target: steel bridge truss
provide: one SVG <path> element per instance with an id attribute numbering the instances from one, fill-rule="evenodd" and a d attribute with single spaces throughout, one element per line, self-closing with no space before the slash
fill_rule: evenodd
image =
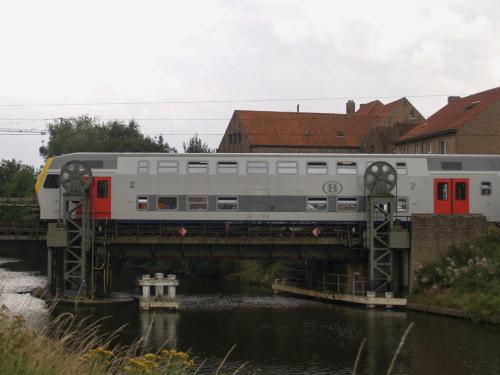
<path id="1" fill-rule="evenodd" d="M 391 289 L 393 259 L 390 244 L 390 234 L 393 228 L 393 218 L 396 207 L 396 198 L 392 196 L 381 197 L 377 196 L 368 196 L 368 204 L 367 243 L 369 251 L 369 269 L 370 289 L 376 292 L 385 292 Z"/>

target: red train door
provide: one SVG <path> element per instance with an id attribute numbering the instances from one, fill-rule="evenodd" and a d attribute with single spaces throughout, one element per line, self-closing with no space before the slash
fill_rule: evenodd
<path id="1" fill-rule="evenodd" d="M 469 214 L 469 179 L 452 179 L 452 186 L 453 196 L 452 205 L 453 213 L 460 214 Z"/>
<path id="2" fill-rule="evenodd" d="M 434 212 L 437 214 L 448 214 L 452 213 L 451 190 L 451 179 L 434 179 Z"/>
<path id="3" fill-rule="evenodd" d="M 93 217 L 96 219 L 111 219 L 111 177 L 93 177 L 92 194 L 92 200 L 91 205 L 93 212 Z"/>
<path id="4" fill-rule="evenodd" d="M 452 214 L 450 213 L 460 214 L 469 213 L 469 179 L 449 179 L 439 178 L 434 180 L 434 212 L 438 214 Z"/>

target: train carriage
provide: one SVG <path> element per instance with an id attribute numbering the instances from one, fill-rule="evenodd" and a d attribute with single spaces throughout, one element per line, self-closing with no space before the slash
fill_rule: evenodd
<path id="1" fill-rule="evenodd" d="M 392 192 L 397 198 L 397 215 L 406 220 L 414 213 L 457 214 L 482 214 L 491 222 L 500 222 L 498 191 L 500 164 L 500 156 L 472 155 L 315 154 L 171 154 L 149 153 L 73 153 L 48 159 L 37 181 L 36 190 L 40 206 L 40 216 L 42 220 L 54 221 L 62 219 L 62 190 L 59 178 L 61 169 L 68 161 L 83 161 L 92 170 L 91 193 L 91 216 L 97 220 L 193 222 L 366 222 L 365 204 L 367 193 L 364 177 L 368 167 L 379 160 L 392 165 L 398 183 Z"/>

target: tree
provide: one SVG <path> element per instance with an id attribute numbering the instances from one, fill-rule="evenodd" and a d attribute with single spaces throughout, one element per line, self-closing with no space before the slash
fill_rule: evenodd
<path id="1" fill-rule="evenodd" d="M 57 155 L 78 152 L 176 152 L 175 148 L 171 147 L 160 137 L 156 140 L 141 133 L 138 123 L 132 120 L 127 123 L 117 120 L 109 121 L 106 123 L 101 122 L 97 119 L 86 116 L 81 116 L 76 118 L 63 119 L 49 124 L 49 140 L 47 146 L 40 147 L 40 155 L 46 158 Z"/>
<path id="2" fill-rule="evenodd" d="M 185 153 L 208 153 L 213 152 L 208 145 L 208 144 L 203 142 L 197 133 L 195 135 L 190 138 L 188 143 L 183 142 L 183 148 Z"/>
<path id="3" fill-rule="evenodd" d="M 36 179 L 35 169 L 31 166 L 25 165 L 13 159 L 11 160 L 0 160 L 0 197 L 18 198 L 27 197 L 35 197 L 35 192 L 34 188 Z M 30 208 L 22 207 L 13 207 L 9 208 L 0 208 L 0 220 L 27 220 L 32 219 L 35 217 Z"/>

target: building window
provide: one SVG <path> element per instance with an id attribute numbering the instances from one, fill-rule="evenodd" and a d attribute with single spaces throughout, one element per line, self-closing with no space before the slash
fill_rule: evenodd
<path id="1" fill-rule="evenodd" d="M 137 199 L 137 209 L 140 210 L 148 210 L 149 208 L 149 203 L 148 196 L 138 196 Z"/>
<path id="2" fill-rule="evenodd" d="M 421 152 L 421 145 L 415 145 L 415 154 L 420 154 Z"/>
<path id="3" fill-rule="evenodd" d="M 491 195 L 491 182 L 481 182 L 481 195 Z"/>
<path id="4" fill-rule="evenodd" d="M 277 173 L 280 174 L 297 174 L 298 172 L 297 162 L 278 162 L 277 165 Z"/>
<path id="5" fill-rule="evenodd" d="M 429 142 L 427 145 L 427 153 L 432 154 L 432 142 Z"/>
<path id="6" fill-rule="evenodd" d="M 249 161 L 247 164 L 247 174 L 261 174 L 265 175 L 268 174 L 268 166 L 267 162 Z"/>
<path id="7" fill-rule="evenodd" d="M 238 166 L 237 162 L 218 162 L 217 165 L 217 173 L 220 174 L 237 174 L 238 172 Z"/>
<path id="8" fill-rule="evenodd" d="M 357 198 L 338 197 L 337 200 L 337 210 L 340 211 L 357 211 L 358 207 L 358 202 Z"/>
<path id="9" fill-rule="evenodd" d="M 158 196 L 157 199 L 157 206 L 158 210 L 176 210 L 178 207 L 178 198 L 174 196 Z"/>
<path id="10" fill-rule="evenodd" d="M 208 197 L 206 196 L 191 196 L 187 197 L 187 209 L 193 211 L 206 211 L 208 208 Z"/>
<path id="11" fill-rule="evenodd" d="M 179 171 L 179 165 L 177 161 L 159 161 L 158 164 L 158 173 L 161 174 L 177 174 Z"/>
<path id="12" fill-rule="evenodd" d="M 397 211 L 400 212 L 408 212 L 408 198 L 398 198 L 397 201 Z"/>
<path id="13" fill-rule="evenodd" d="M 142 160 L 138 162 L 138 173 L 141 174 L 149 174 L 149 161 L 143 160 Z"/>
<path id="14" fill-rule="evenodd" d="M 237 211 L 238 209 L 238 197 L 218 197 L 217 200 L 217 210 L 222 211 Z"/>
<path id="15" fill-rule="evenodd" d="M 326 162 L 307 162 L 307 174 L 327 174 L 328 170 Z"/>
<path id="16" fill-rule="evenodd" d="M 349 162 L 337 162 L 337 174 L 357 174 L 357 166 L 356 162 L 351 162 L 347 161 Z"/>
<path id="17" fill-rule="evenodd" d="M 337 132 L 337 137 L 341 138 L 345 137 L 345 135 L 344 131 L 340 130 L 338 131 Z"/>
<path id="18" fill-rule="evenodd" d="M 396 165 L 397 174 L 403 174 L 401 175 L 407 174 L 407 166 L 405 162 L 397 162 Z"/>
<path id="19" fill-rule="evenodd" d="M 104 180 L 98 180 L 97 183 L 97 198 L 103 199 L 108 198 L 108 181 Z"/>
<path id="20" fill-rule="evenodd" d="M 204 174 L 208 173 L 208 162 L 203 162 L 199 161 L 201 162 L 188 162 L 188 173 L 193 174 Z"/>
<path id="21" fill-rule="evenodd" d="M 448 154 L 448 140 L 443 140 L 439 142 L 440 154 Z"/>
<path id="22" fill-rule="evenodd" d="M 307 198 L 307 211 L 327 211 L 328 209 L 328 202 L 327 198 L 319 197 L 317 198 Z"/>
<path id="23" fill-rule="evenodd" d="M 47 189 L 55 189 L 59 188 L 60 184 L 60 178 L 58 174 L 48 174 L 44 182 L 44 183 L 43 187 Z"/>

